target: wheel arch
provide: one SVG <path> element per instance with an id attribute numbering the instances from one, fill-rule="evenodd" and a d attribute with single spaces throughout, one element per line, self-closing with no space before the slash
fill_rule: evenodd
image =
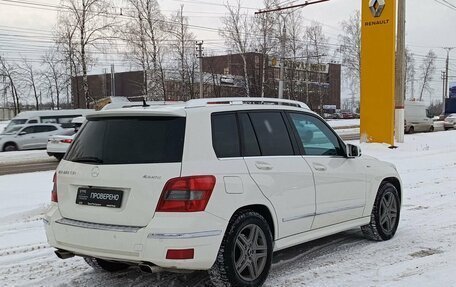
<path id="1" fill-rule="evenodd" d="M 399 198 L 400 198 L 402 204 L 402 190 L 401 183 L 399 179 L 395 177 L 388 177 L 384 179 L 383 179 L 382 183 L 385 182 L 389 183 L 393 185 L 394 185 L 397 190 L 399 194 Z"/>
<path id="2" fill-rule="evenodd" d="M 270 209 L 266 206 L 261 204 L 253 204 L 255 205 L 250 205 L 244 206 L 238 209 L 234 212 L 232 217 L 239 213 L 247 211 L 253 211 L 258 213 L 264 217 L 268 224 L 271 230 L 273 240 L 275 240 L 277 232 L 276 222 L 275 221 L 272 215 L 272 213 Z"/>
<path id="3" fill-rule="evenodd" d="M 19 150 L 19 147 L 17 143 L 13 141 L 7 141 L 9 142 L 5 142 L 3 145 L 1 150 L 4 151 L 5 147 L 12 144 L 13 145 L 15 145 Z"/>

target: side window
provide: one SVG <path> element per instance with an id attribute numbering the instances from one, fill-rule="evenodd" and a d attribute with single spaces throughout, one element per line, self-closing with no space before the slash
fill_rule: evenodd
<path id="1" fill-rule="evenodd" d="M 41 122 L 44 123 L 58 123 L 57 118 L 55 117 L 41 117 Z"/>
<path id="2" fill-rule="evenodd" d="M 34 124 L 39 122 L 35 119 L 31 120 L 30 120 L 26 123 L 30 124 Z"/>
<path id="3" fill-rule="evenodd" d="M 23 129 L 21 132 L 21 133 L 24 132 L 25 134 L 29 134 L 36 133 L 36 126 L 31 126 L 33 127 L 28 127 Z"/>
<path id="4" fill-rule="evenodd" d="M 332 130 L 331 131 L 323 121 L 315 117 L 308 115 L 297 113 L 290 113 L 291 120 L 296 130 L 303 147 L 305 155 L 322 156 L 343 156 L 344 154 L 337 137 Z"/>
<path id="5" fill-rule="evenodd" d="M 228 114 L 212 114 L 212 136 L 213 146 L 216 154 L 218 158 L 241 157 L 240 146 L 238 128 L 236 114 L 232 113 Z"/>
<path id="6" fill-rule="evenodd" d="M 253 112 L 249 114 L 258 140 L 262 156 L 275 156 L 294 155 L 293 149 L 289 134 L 286 125 L 280 112 Z"/>
<path id="7" fill-rule="evenodd" d="M 41 131 L 39 132 L 49 132 L 57 130 L 57 127 L 53 126 L 48 125 L 50 126 L 45 125 L 47 126 L 41 126 Z"/>
<path id="8" fill-rule="evenodd" d="M 248 114 L 244 113 L 240 113 L 242 114 L 239 114 L 239 118 L 241 130 L 242 145 L 243 151 L 243 156 L 247 157 L 256 156 L 260 156 L 261 154 L 257 139 L 252 125 Z"/>

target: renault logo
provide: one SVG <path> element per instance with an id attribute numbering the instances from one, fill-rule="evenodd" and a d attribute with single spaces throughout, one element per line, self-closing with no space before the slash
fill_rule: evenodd
<path id="1" fill-rule="evenodd" d="M 100 172 L 99 167 L 94 167 L 91 172 L 92 177 L 98 177 Z"/>
<path id="2" fill-rule="evenodd" d="M 380 17 L 384 9 L 385 5 L 385 0 L 370 0 L 369 7 L 373 16 L 376 17 Z"/>

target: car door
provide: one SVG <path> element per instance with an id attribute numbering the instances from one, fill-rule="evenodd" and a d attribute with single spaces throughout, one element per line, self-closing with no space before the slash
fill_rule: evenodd
<path id="1" fill-rule="evenodd" d="M 58 129 L 56 126 L 50 125 L 39 125 L 34 127 L 36 130 L 33 144 L 33 148 L 45 148 L 47 144 L 49 137 L 53 135 L 57 134 Z"/>
<path id="2" fill-rule="evenodd" d="M 239 114 L 241 133 L 244 146 L 244 158 L 251 176 L 264 195 L 269 199 L 275 210 L 279 225 L 278 236 L 281 238 L 301 233 L 310 230 L 315 215 L 315 191 L 312 171 L 307 163 L 297 152 L 297 146 L 290 136 L 289 127 L 284 119 L 284 114 L 279 111 L 258 111 Z"/>
<path id="3" fill-rule="evenodd" d="M 344 144 L 335 133 L 323 120 L 312 114 L 296 112 L 290 112 L 288 115 L 299 143 L 301 143 L 300 147 L 303 157 L 312 169 L 315 183 L 316 193 L 316 215 L 311 229 L 316 229 L 327 226 L 362 217 L 366 201 L 367 188 L 365 174 L 365 167 L 361 158 L 346 158 Z"/>
<path id="4" fill-rule="evenodd" d="M 35 137 L 36 130 L 36 126 L 31 126 L 23 128 L 18 134 L 17 133 L 16 139 L 19 149 L 32 149 Z"/>

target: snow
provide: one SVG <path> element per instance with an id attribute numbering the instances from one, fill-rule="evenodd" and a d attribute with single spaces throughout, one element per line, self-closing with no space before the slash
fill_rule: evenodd
<path id="1" fill-rule="evenodd" d="M 23 150 L 25 151 L 4 152 L 0 152 L 0 164 L 17 164 L 22 163 L 41 162 L 53 160 L 55 160 L 52 156 L 52 158 L 48 155 L 46 150 Z"/>
<path id="2" fill-rule="evenodd" d="M 455 286 L 456 272 L 456 131 L 410 135 L 406 135 L 406 142 L 395 149 L 389 149 L 387 145 L 377 144 L 361 144 L 362 153 L 395 163 L 402 177 L 404 192 L 401 220 L 397 234 L 392 240 L 385 242 L 374 242 L 365 240 L 358 228 L 301 245 L 276 253 L 272 270 L 265 286 L 271 287 L 326 286 Z M 134 268 L 115 274 L 110 274 L 92 270 L 79 257 L 61 261 L 47 244 L 40 219 L 49 201 L 52 184 L 52 171 L 26 174 L 0 176 L 0 277 L 1 286 L 208 286 L 207 273 L 175 274 L 165 272 L 157 274 L 145 274 Z"/>
<path id="3" fill-rule="evenodd" d="M 338 128 L 355 127 L 359 127 L 360 125 L 360 119 L 335 119 L 331 120 L 327 120 L 328 124 L 332 127 L 336 129 Z"/>

